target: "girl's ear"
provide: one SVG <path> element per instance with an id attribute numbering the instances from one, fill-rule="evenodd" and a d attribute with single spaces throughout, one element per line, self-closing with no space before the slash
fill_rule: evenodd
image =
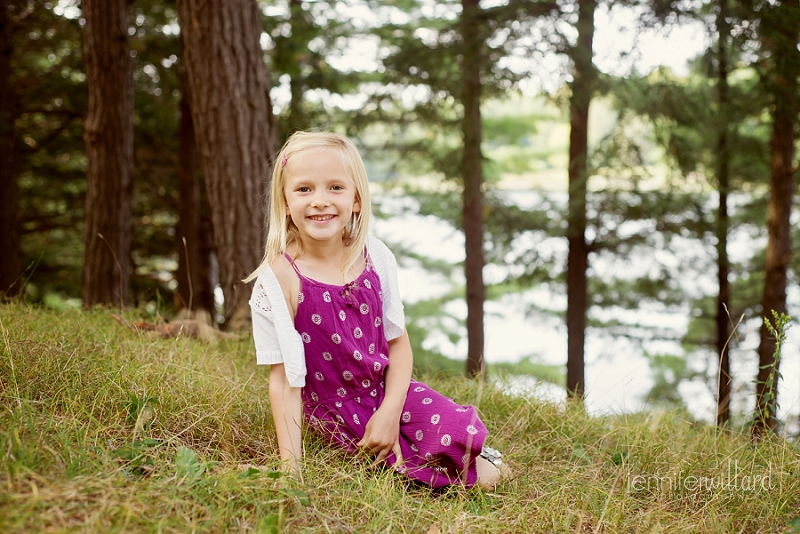
<path id="1" fill-rule="evenodd" d="M 354 213 L 359 213 L 361 210 L 361 200 L 359 195 L 356 195 L 352 211 Z"/>

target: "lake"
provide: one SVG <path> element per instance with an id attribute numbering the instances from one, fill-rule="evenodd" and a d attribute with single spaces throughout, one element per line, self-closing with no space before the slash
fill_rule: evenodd
<path id="1" fill-rule="evenodd" d="M 646 354 L 685 354 L 678 341 L 638 341 L 589 328 L 586 337 L 586 406 L 594 414 L 634 412 L 645 408 L 645 397 L 654 382 Z M 516 361 L 532 355 L 541 363 L 565 365 L 567 349 L 566 328 L 562 321 L 530 313 L 531 306 L 563 310 L 566 306 L 566 295 L 542 286 L 485 303 L 485 358 L 487 362 Z M 388 243 L 400 243 L 421 255 L 455 263 L 464 260 L 464 241 L 462 233 L 440 219 L 415 213 L 413 199 L 377 190 L 372 197 L 391 218 L 374 220 L 373 231 Z M 750 414 L 753 409 L 753 379 L 756 375 L 760 320 L 748 319 L 737 328 L 739 342 L 731 352 L 734 395 L 732 408 L 736 412 Z M 800 328 L 797 324 L 789 332 L 781 364 L 783 379 L 779 385 L 779 416 L 795 428 L 800 412 Z M 447 278 L 424 269 L 414 260 L 398 257 L 400 265 L 399 284 L 404 301 L 408 303 L 447 293 L 453 285 Z M 669 311 L 663 306 L 644 304 L 640 310 L 592 310 L 624 321 L 641 323 L 676 333 L 676 340 L 686 331 L 690 310 Z M 642 272 L 654 263 L 670 266 L 699 255 L 713 258 L 714 246 L 687 239 L 674 256 L 663 251 L 635 259 L 623 272 Z M 716 411 L 714 392 L 705 380 L 680 383 L 679 390 L 693 417 L 713 422 Z M 562 403 L 566 395 L 563 388 L 537 382 L 529 377 L 514 377 L 505 387 L 511 392 L 534 395 Z M 449 357 L 462 360 L 466 358 L 466 338 L 454 344 L 443 334 L 432 331 L 424 345 Z M 735 262 L 749 256 L 758 244 L 745 232 L 731 236 L 730 254 Z M 713 294 L 716 283 L 716 272 L 697 272 L 696 278 L 684 281 L 698 292 Z M 590 261 L 590 269 L 599 275 L 621 268 L 618 260 L 600 257 Z M 566 239 L 550 238 L 537 246 L 546 247 L 566 264 Z M 509 198 L 522 207 L 534 204 L 540 195 L 535 191 L 512 191 Z M 699 370 L 716 363 L 716 355 L 692 355 L 690 366 Z M 505 274 L 503 267 L 487 266 L 484 272 L 486 283 L 501 280 Z M 789 309 L 796 318 L 800 305 L 800 289 L 791 286 L 789 294 Z M 447 311 L 462 319 L 466 317 L 466 304 L 456 300 L 447 306 Z M 455 283 L 463 285 L 463 275 Z"/>

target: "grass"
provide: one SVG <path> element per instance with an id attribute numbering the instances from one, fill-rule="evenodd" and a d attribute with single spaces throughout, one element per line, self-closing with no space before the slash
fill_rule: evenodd
<path id="1" fill-rule="evenodd" d="M 581 409 L 513 396 L 463 378 L 419 377 L 460 402 L 477 404 L 492 435 L 491 445 L 504 451 L 515 476 L 493 492 L 456 488 L 434 491 L 408 482 L 389 470 L 372 470 L 364 460 L 352 460 L 307 434 L 304 439 L 306 459 L 302 478 L 291 477 L 274 470 L 278 462 L 267 393 L 267 370 L 255 366 L 251 340 L 224 340 L 212 345 L 193 339 L 159 339 L 125 329 L 105 311 L 46 311 L 13 304 L 0 307 L 0 532 L 259 532 L 426 533 L 499 532 L 787 532 L 800 527 L 800 458 L 797 445 L 773 436 L 754 446 L 745 433 L 723 432 L 691 421 L 676 411 L 589 418 Z"/>

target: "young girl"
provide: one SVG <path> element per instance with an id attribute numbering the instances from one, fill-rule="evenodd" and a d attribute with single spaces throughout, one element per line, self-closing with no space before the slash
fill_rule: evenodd
<path id="1" fill-rule="evenodd" d="M 366 169 L 352 141 L 333 133 L 294 133 L 279 153 L 272 177 L 267 244 L 264 260 L 247 281 L 257 278 L 250 302 L 258 364 L 270 364 L 269 394 L 281 457 L 289 469 L 299 471 L 302 454 L 301 411 L 309 425 L 332 442 L 353 453 L 362 450 L 410 477 L 436 487 L 454 483 L 492 487 L 500 480 L 500 453 L 483 445 L 488 433 L 472 406 L 461 406 L 412 378 L 412 353 L 398 290 L 395 257 L 381 241 L 367 235 L 371 211 Z"/>

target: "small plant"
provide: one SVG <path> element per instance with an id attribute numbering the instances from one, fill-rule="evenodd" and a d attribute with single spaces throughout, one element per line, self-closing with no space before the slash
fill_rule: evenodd
<path id="1" fill-rule="evenodd" d="M 161 444 L 161 440 L 147 438 L 142 440 L 134 440 L 114 450 L 113 454 L 125 462 L 125 471 L 131 475 L 142 476 L 148 475 L 153 469 L 153 460 L 149 450 Z"/>
<path id="2" fill-rule="evenodd" d="M 128 422 L 134 425 L 134 434 L 149 430 L 155 420 L 155 407 L 159 405 L 158 398 L 145 395 L 139 397 L 132 393 L 129 393 L 129 399 L 125 401 L 124 405 L 128 413 Z"/>
<path id="3" fill-rule="evenodd" d="M 195 452 L 191 449 L 184 446 L 179 446 L 176 453 L 175 462 L 178 480 L 185 480 L 191 483 L 199 480 L 207 470 L 209 464 L 205 462 L 201 462 Z"/>
<path id="4" fill-rule="evenodd" d="M 762 399 L 759 398 L 753 424 L 767 429 L 769 421 L 776 416 L 779 406 L 776 394 L 778 381 L 783 377 L 779 370 L 782 346 L 786 339 L 788 330 L 790 326 L 791 316 L 772 310 L 773 320 L 772 324 L 766 317 L 765 322 L 766 327 L 775 340 L 775 347 L 773 353 L 773 360 L 771 364 L 760 367 L 760 369 L 769 369 L 769 374 L 764 384 L 764 393 Z M 761 383 L 756 381 L 757 386 Z"/>

